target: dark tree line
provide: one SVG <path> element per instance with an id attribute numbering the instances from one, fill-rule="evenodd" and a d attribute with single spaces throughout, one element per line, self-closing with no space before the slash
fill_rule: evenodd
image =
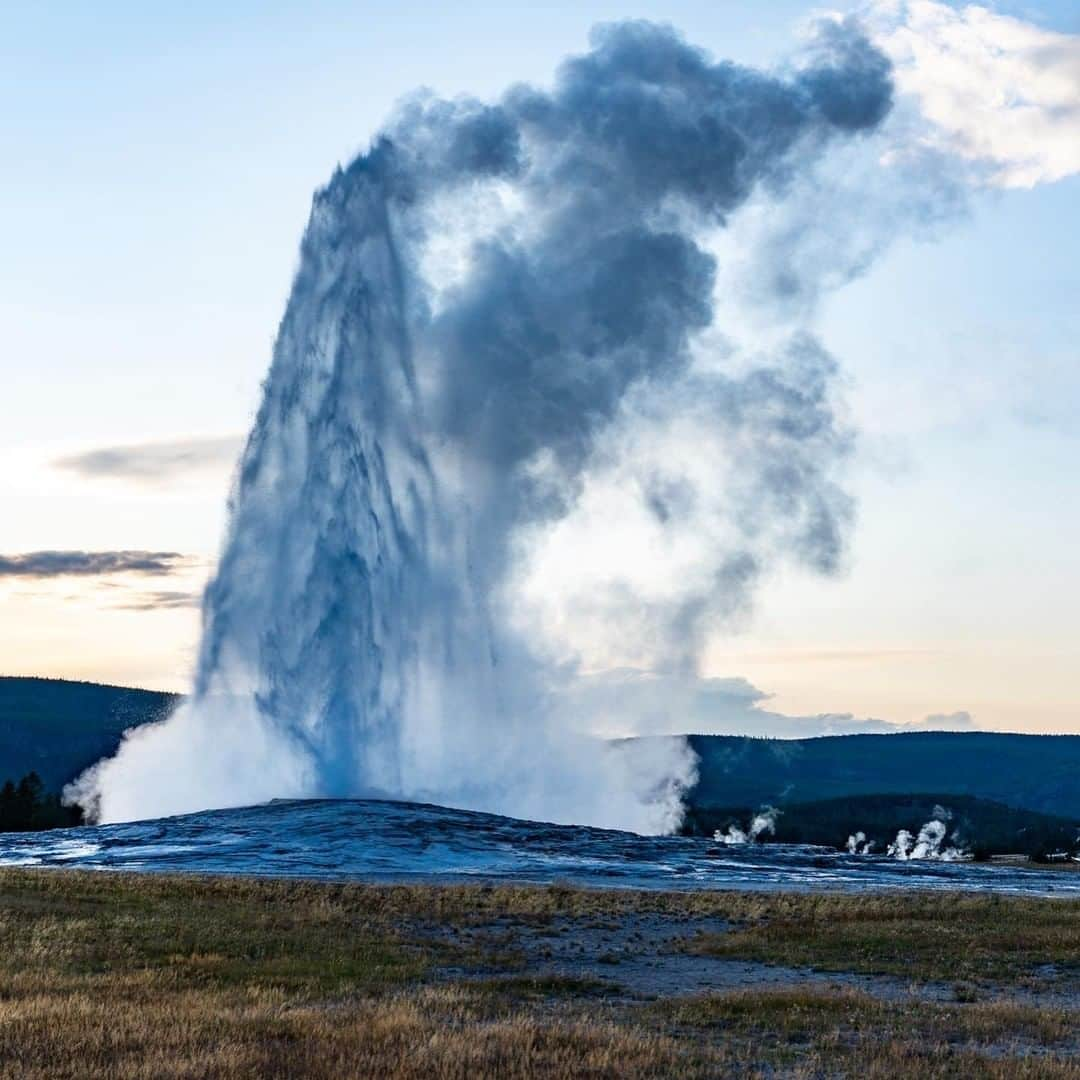
<path id="1" fill-rule="evenodd" d="M 35 831 L 83 824 L 83 815 L 80 808 L 63 806 L 59 794 L 46 792 L 42 781 L 36 772 L 30 772 L 16 783 L 9 778 L 0 789 L 0 832 L 25 831 Z"/>
<path id="2" fill-rule="evenodd" d="M 916 835 L 923 824 L 939 815 L 939 806 L 947 809 L 948 842 L 969 851 L 978 859 L 1000 854 L 1023 854 L 1040 861 L 1057 852 L 1071 853 L 1080 850 L 1080 816 L 1064 818 L 1019 808 L 991 800 L 956 794 L 891 794 L 855 795 L 803 803 L 779 804 L 780 813 L 774 833 L 761 836 L 762 842 L 801 843 L 844 849 L 848 836 L 860 830 L 874 843 L 876 852 L 882 853 L 902 828 Z M 725 831 L 731 823 L 746 828 L 755 811 L 751 806 L 728 808 L 690 806 L 681 829 L 684 834 L 711 836 L 715 830 Z"/>

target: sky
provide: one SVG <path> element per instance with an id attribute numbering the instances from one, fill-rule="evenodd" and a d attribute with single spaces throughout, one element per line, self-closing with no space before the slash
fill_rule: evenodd
<path id="1" fill-rule="evenodd" d="M 547 82 L 562 57 L 586 49 L 592 24 L 630 16 L 668 21 L 714 55 L 764 67 L 785 62 L 818 9 L 800 2 L 575 3 L 570 4 L 289 3 L 194 3 L 168 10 L 133 3 L 10 5 L 0 13 L 0 196 L 5 236 L 0 260 L 0 671 L 186 690 L 199 633 L 198 598 L 221 542 L 232 465 L 255 410 L 314 190 L 370 141 L 398 99 L 419 86 L 492 98 L 513 81 Z M 1080 8 L 1051 1 L 975 7 L 924 2 L 830 7 L 864 14 L 895 61 L 903 106 L 919 117 L 919 137 L 967 171 L 954 213 L 918 228 L 901 229 L 863 274 L 824 296 L 813 327 L 842 366 L 857 446 L 847 482 L 859 508 L 842 573 L 824 578 L 788 568 L 766 580 L 751 611 L 709 638 L 702 670 L 684 678 L 598 663 L 579 691 L 581 708 L 609 710 L 617 733 L 621 699 L 656 700 L 656 728 L 805 734 L 911 725 L 1080 733 L 1080 585 L 1074 548 L 1080 525 L 1075 416 L 1080 399 L 1080 269 L 1074 251 L 1080 216 Z"/>

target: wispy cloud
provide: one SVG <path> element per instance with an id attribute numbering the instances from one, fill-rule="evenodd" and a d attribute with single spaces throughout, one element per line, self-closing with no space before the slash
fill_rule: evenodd
<path id="1" fill-rule="evenodd" d="M 201 601 L 201 593 L 190 591 L 168 590 L 158 590 L 138 593 L 124 603 L 115 605 L 118 609 L 136 611 L 146 611 L 167 610 L 198 607 Z"/>
<path id="2" fill-rule="evenodd" d="M 970 713 L 934 714 L 914 723 L 899 723 L 847 713 L 790 715 L 763 708 L 770 696 L 743 678 L 703 678 L 692 675 L 664 674 L 622 667 L 574 679 L 565 689 L 564 707 L 603 735 L 672 733 L 722 734 L 796 738 L 830 735 L 939 730 L 972 731 L 979 729 Z"/>
<path id="3" fill-rule="evenodd" d="M 898 89 L 916 98 L 922 113 L 934 127 L 933 141 L 968 159 L 988 167 L 990 182 L 1001 187 L 1029 187 L 1080 173 L 1080 35 L 1056 33 L 978 5 L 954 6 L 932 0 L 878 0 L 877 9 L 886 29 L 877 40 L 893 61 Z"/>
<path id="4" fill-rule="evenodd" d="M 928 730 L 969 731 L 980 730 L 971 714 L 964 709 L 950 714 L 932 714 L 917 723 L 904 726 L 903 730 Z"/>
<path id="5" fill-rule="evenodd" d="M 52 463 L 54 467 L 90 478 L 118 479 L 152 485 L 170 482 L 191 474 L 229 468 L 235 461 L 242 443 L 241 435 L 215 436 L 98 448 L 57 459 Z"/>
<path id="6" fill-rule="evenodd" d="M 117 574 L 168 575 L 188 569 L 193 563 L 192 557 L 174 552 L 156 552 L 133 550 L 108 551 L 48 550 L 0 556 L 0 578 L 19 578 L 42 579 L 74 576 L 89 577 Z"/>

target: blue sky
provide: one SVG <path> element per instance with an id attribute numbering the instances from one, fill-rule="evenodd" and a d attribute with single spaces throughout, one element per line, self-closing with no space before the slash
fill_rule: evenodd
<path id="1" fill-rule="evenodd" d="M 187 578 L 149 583 L 94 579 L 0 579 L 0 654 L 9 673 L 43 673 L 183 688 L 198 630 L 196 609 L 180 599 L 204 579 L 220 538 L 228 483 L 228 449 L 166 483 L 92 478 L 54 466 L 57 460 L 105 447 L 239 437 L 251 421 L 314 189 L 367 142 L 398 98 L 418 86 L 491 97 L 512 81 L 546 81 L 562 56 L 584 48 L 593 23 L 631 15 L 669 21 L 716 55 L 752 64 L 774 64 L 792 51 L 809 4 L 712 3 L 397 4 L 192 4 L 171 11 L 133 3 L 24 5 L 4 12 L 0 48 L 0 191 L 5 241 L 0 252 L 0 321 L 5 329 L 0 423 L 0 555 L 52 549 L 176 551 L 192 557 Z M 791 714 L 850 713 L 902 723 L 963 711 L 986 727 L 1080 731 L 1080 639 L 1075 544 L 1080 526 L 1075 419 L 1080 397 L 1080 276 L 1073 239 L 1080 224 L 1080 175 L 1021 186 L 981 185 L 966 193 L 966 209 L 927 236 L 898 238 L 866 275 L 828 296 L 816 326 L 845 369 L 861 448 L 850 483 L 861 504 L 847 571 L 840 580 L 816 580 L 790 572 L 767 583 L 752 620 L 709 644 L 709 676 L 745 679 L 772 696 L 768 708 Z M 1080 34 L 1080 9 L 1063 3 L 997 4 L 992 11 L 1062 35 Z"/>

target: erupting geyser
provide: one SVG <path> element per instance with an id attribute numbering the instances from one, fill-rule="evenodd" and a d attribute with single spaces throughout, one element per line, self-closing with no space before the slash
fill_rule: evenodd
<path id="1" fill-rule="evenodd" d="M 565 63 L 551 92 L 518 85 L 495 104 L 421 96 L 405 104 L 372 146 L 317 194 L 257 419 L 240 463 L 221 562 L 204 600 L 204 630 L 193 694 L 169 720 L 128 737 L 117 755 L 82 778 L 73 794 L 111 821 L 292 796 L 379 793 L 527 816 L 653 831 L 673 826 L 693 756 L 675 739 L 631 751 L 572 729 L 551 698 L 573 661 L 522 629 L 518 586 L 538 545 L 576 511 L 606 469 L 631 470 L 619 490 L 638 499 L 645 524 L 678 571 L 662 588 L 638 590 L 632 572 L 605 588 L 641 614 L 661 662 L 692 667 L 706 618 L 738 607 L 769 560 L 786 556 L 827 572 L 837 561 L 849 504 L 831 474 L 847 443 L 829 404 L 834 362 L 803 332 L 738 364 L 713 330 L 717 262 L 709 246 L 740 205 L 762 190 L 777 198 L 831 146 L 877 126 L 891 105 L 890 66 L 851 23 L 827 23 L 807 62 L 781 78 L 714 61 L 667 28 L 627 22 L 598 30 L 592 52 Z M 685 421 L 701 433 L 674 455 L 647 454 L 665 441 L 628 438 L 639 429 L 655 435 Z"/>

